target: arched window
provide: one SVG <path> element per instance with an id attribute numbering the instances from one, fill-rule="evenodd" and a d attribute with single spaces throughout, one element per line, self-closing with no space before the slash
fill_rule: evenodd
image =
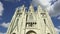
<path id="1" fill-rule="evenodd" d="M 12 33 L 15 34 L 17 33 Z"/>
<path id="2" fill-rule="evenodd" d="M 26 33 L 27 34 L 36 34 L 36 32 L 31 30 Z"/>
<path id="3" fill-rule="evenodd" d="M 49 34 L 51 33 L 46 33 Z"/>

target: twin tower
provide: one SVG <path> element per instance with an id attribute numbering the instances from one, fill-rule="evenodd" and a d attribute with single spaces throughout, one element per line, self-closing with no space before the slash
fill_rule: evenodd
<path id="1" fill-rule="evenodd" d="M 48 13 L 46 10 L 42 10 L 42 9 L 39 4 L 36 11 L 35 12 L 33 6 L 32 5 L 30 6 L 28 11 L 26 11 L 24 5 L 22 6 L 17 8 L 14 14 L 14 16 L 13 16 L 7 31 L 7 34 L 56 34 L 56 32 L 54 28 L 54 26 Z"/>

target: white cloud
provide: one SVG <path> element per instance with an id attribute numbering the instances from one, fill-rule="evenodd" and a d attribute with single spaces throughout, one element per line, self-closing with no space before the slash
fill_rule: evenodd
<path id="1" fill-rule="evenodd" d="M 58 34 L 60 33 L 60 29 L 56 28 L 55 29 L 57 33 Z"/>
<path id="2" fill-rule="evenodd" d="M 37 6 L 39 3 L 42 8 L 46 8 L 46 7 L 50 6 L 51 3 L 49 2 L 52 0 L 32 0 L 32 4 L 35 6 Z"/>
<path id="3" fill-rule="evenodd" d="M 0 25 L 1 26 L 7 28 L 8 28 L 9 24 L 10 23 L 5 23 L 5 22 L 1 24 Z"/>
<path id="4" fill-rule="evenodd" d="M 0 16 L 2 16 L 3 10 L 4 10 L 3 5 L 0 1 Z"/>
<path id="5" fill-rule="evenodd" d="M 59 15 L 60 15 L 60 0 L 56 1 L 57 0 L 33 0 L 32 3 L 34 6 L 37 6 L 39 3 L 43 9 L 46 9 L 47 8 L 51 17 L 55 17 Z M 55 3 L 53 5 L 49 5 L 53 2 L 49 2 L 52 1 Z"/>
<path id="6" fill-rule="evenodd" d="M 7 34 L 5 33 L 4 33 L 0 32 L 0 34 Z"/>
<path id="7" fill-rule="evenodd" d="M 50 0 L 39 0 L 37 1 L 41 2 L 42 5 L 45 6 L 49 5 L 50 3 L 49 4 Z"/>
<path id="8" fill-rule="evenodd" d="M 60 0 L 57 1 L 50 7 L 49 12 L 50 16 L 56 17 L 56 16 L 60 15 Z"/>

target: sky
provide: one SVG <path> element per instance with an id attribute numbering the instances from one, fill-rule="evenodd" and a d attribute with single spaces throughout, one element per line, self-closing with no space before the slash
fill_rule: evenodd
<path id="1" fill-rule="evenodd" d="M 27 6 L 27 9 L 30 5 L 31 4 L 35 7 L 37 7 L 38 4 L 41 4 L 39 5 L 43 8 L 41 9 L 46 9 L 48 12 L 50 16 L 55 27 L 55 29 L 57 32 L 57 34 L 60 34 L 60 0 L 0 0 L 0 34 L 6 34 L 6 32 L 8 28 L 10 22 L 12 18 L 12 16 L 13 16 L 16 9 L 18 7 L 22 6 L 24 4 L 26 8 Z"/>

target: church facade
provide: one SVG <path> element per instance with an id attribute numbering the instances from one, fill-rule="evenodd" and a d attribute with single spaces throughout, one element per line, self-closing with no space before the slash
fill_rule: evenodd
<path id="1" fill-rule="evenodd" d="M 28 11 L 26 11 L 24 5 L 19 8 L 17 8 L 13 16 L 7 31 L 7 34 L 56 34 L 56 32 L 54 28 L 54 26 L 49 15 L 47 11 L 42 9 L 39 4 L 36 11 L 35 12 L 33 6 L 32 5 L 30 6 Z"/>

